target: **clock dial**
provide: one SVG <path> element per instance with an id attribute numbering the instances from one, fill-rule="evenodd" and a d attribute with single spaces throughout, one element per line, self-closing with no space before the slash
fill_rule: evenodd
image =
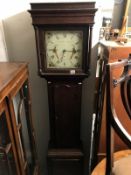
<path id="1" fill-rule="evenodd" d="M 83 36 L 83 32 L 81 31 L 46 31 L 45 34 L 45 40 L 46 52 L 47 68 L 81 68 L 82 66 L 82 50 Z"/>

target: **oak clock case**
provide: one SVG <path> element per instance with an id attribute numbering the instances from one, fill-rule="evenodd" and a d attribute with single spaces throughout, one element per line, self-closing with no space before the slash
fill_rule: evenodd
<path id="1" fill-rule="evenodd" d="M 96 11 L 94 2 L 87 2 L 85 3 L 32 3 L 29 11 L 32 17 L 32 20 L 35 31 L 37 52 L 38 68 L 39 76 L 47 80 L 48 92 L 49 109 L 50 129 L 50 138 L 47 156 L 47 160 L 49 175 L 82 175 L 83 173 L 84 155 L 82 142 L 80 138 L 81 112 L 82 90 L 82 81 L 89 76 L 90 67 L 91 47 L 92 29 L 94 22 L 94 16 Z"/>

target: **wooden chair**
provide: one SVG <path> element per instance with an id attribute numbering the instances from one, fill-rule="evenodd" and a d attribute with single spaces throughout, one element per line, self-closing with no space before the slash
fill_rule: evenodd
<path id="1" fill-rule="evenodd" d="M 113 63 L 107 64 L 106 69 L 106 93 L 107 97 L 106 104 L 106 145 L 106 158 L 101 161 L 95 168 L 92 173 L 92 175 L 131 175 L 131 135 L 130 131 L 127 130 L 127 125 L 131 127 L 131 56 L 127 59 L 121 60 L 117 62 Z M 130 148 L 126 150 L 122 150 L 114 153 L 115 140 L 114 133 L 115 131 L 122 141 Z M 121 104 L 119 107 L 115 105 L 117 100 L 115 97 L 116 97 L 116 88 L 118 92 L 118 88 L 119 90 L 119 100 L 119 105 L 121 100 Z M 124 110 L 126 115 L 122 116 L 121 114 L 122 114 L 121 110 Z M 125 119 L 129 122 L 126 124 L 124 123 Z"/>

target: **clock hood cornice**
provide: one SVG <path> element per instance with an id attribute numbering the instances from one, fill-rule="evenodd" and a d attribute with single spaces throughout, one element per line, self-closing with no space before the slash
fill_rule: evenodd
<path id="1" fill-rule="evenodd" d="M 65 23 L 72 24 L 77 24 L 79 20 L 79 24 L 94 24 L 94 17 L 95 13 L 97 10 L 98 9 L 94 8 L 95 2 L 83 2 L 81 3 L 31 3 L 31 10 L 27 11 L 32 14 L 31 15 L 33 20 L 33 25 L 52 24 L 56 24 L 60 22 L 62 24 L 67 24 Z M 56 20 L 52 20 L 52 16 L 56 17 L 58 19 Z M 63 21 L 63 17 L 65 17 L 64 19 Z"/>

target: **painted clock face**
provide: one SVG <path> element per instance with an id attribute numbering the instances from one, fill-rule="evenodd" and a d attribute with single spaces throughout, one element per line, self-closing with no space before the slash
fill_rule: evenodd
<path id="1" fill-rule="evenodd" d="M 46 31 L 45 34 L 45 38 L 46 54 L 47 68 L 81 68 L 82 66 L 82 50 L 83 36 L 83 32 L 81 31 L 65 31 L 61 30 L 63 31 Z"/>

